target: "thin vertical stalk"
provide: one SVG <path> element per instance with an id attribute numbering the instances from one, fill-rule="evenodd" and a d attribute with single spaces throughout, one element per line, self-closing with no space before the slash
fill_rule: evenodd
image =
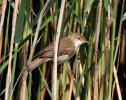
<path id="1" fill-rule="evenodd" d="M 91 92 L 91 96 L 93 92 L 92 89 L 92 84 L 91 75 L 90 71 L 92 67 L 90 66 L 92 66 L 91 62 L 92 64 L 92 59 L 93 51 L 92 53 L 93 49 L 93 41 L 95 26 L 95 22 L 94 18 L 90 17 L 93 16 L 96 16 L 96 11 L 92 9 L 90 13 L 89 19 L 90 18 L 90 22 L 88 23 L 91 23 L 91 27 L 90 25 L 88 32 L 89 31 L 88 33 L 90 34 L 89 37 L 89 43 L 91 44 L 88 44 L 88 48 L 87 52 L 88 50 L 87 54 L 86 65 L 84 69 L 83 67 L 83 72 L 82 73 L 84 74 L 81 74 L 85 76 L 85 80 L 86 80 L 84 84 L 84 87 L 82 89 L 82 96 L 83 100 L 86 100 L 87 98 L 87 93 L 89 95 L 90 90 L 92 93 Z"/>
<path id="2" fill-rule="evenodd" d="M 120 39 L 122 26 L 122 20 L 124 9 L 125 4 L 125 0 L 123 0 L 121 14 L 119 27 L 118 36 L 117 45 L 115 50 L 114 61 L 113 60 L 114 64 L 115 64 L 117 53 L 117 52 L 119 48 Z M 121 91 L 119 84 L 117 75 L 117 71 L 114 65 L 114 72 L 113 70 L 114 74 L 115 82 L 116 84 L 117 92 L 119 100 L 122 100 Z"/>
<path id="3" fill-rule="evenodd" d="M 13 46 L 14 42 L 15 30 L 16 22 L 17 18 L 17 14 L 18 10 L 19 0 L 15 0 L 15 4 L 13 16 L 12 23 L 12 30 L 11 39 L 10 48 L 9 57 L 9 61 L 8 70 L 6 78 L 6 83 L 5 96 L 5 100 L 8 100 L 9 94 L 9 90 L 11 79 L 11 67 L 12 61 L 11 63 L 12 58 Z"/>
<path id="4" fill-rule="evenodd" d="M 7 48 L 8 36 L 9 26 L 10 12 L 10 3 L 8 9 L 7 21 L 6 26 L 7 24 L 6 29 L 4 41 L 4 45 L 3 43 L 4 47 L 4 51 L 3 58 L 3 62 L 5 63 L 6 54 L 7 52 Z M 0 79 L 0 90 L 1 88 L 3 76 L 3 74 L 1 74 Z M 1 59 L 0 62 L 1 64 Z M 1 35 L 0 37 L 1 39 Z M 1 49 L 2 49 L 2 48 L 1 47 Z M 0 55 L 0 57 L 1 57 L 1 56 Z"/>
<path id="5" fill-rule="evenodd" d="M 114 62 L 113 64 L 114 58 L 113 59 L 114 55 L 114 41 L 115 37 L 116 23 L 117 10 L 118 6 L 118 0 L 117 0 L 115 6 L 115 8 L 113 12 L 114 12 L 113 19 L 113 24 L 111 37 L 110 42 L 110 50 L 109 63 L 108 67 L 109 69 L 109 83 L 107 93 L 107 100 L 111 100 L 111 92 L 112 84 L 113 70 Z"/>
<path id="6" fill-rule="evenodd" d="M 1 37 L 3 26 L 5 16 L 5 12 L 7 3 L 7 0 L 3 0 L 2 3 L 2 7 L 3 7 L 1 12 L 2 16 L 1 14 L 0 27 L 0 35 Z"/>
<path id="7" fill-rule="evenodd" d="M 105 51 L 104 53 L 105 47 L 105 36 L 106 22 L 106 13 L 105 8 L 104 10 L 103 8 L 102 17 L 101 24 L 102 22 L 101 29 L 101 33 L 100 42 L 101 52 L 103 52 L 102 56 L 101 54 L 100 63 L 100 68 L 99 73 L 100 77 L 99 75 L 100 79 L 98 80 L 100 80 L 99 85 L 100 83 L 100 89 L 99 100 L 105 100 L 103 99 L 104 95 L 104 83 L 105 69 L 105 64 L 106 66 L 105 61 Z"/>
<path id="8" fill-rule="evenodd" d="M 102 8 L 102 0 L 100 0 L 97 11 L 98 16 L 97 17 L 96 22 L 97 20 L 96 25 L 97 25 L 95 33 L 96 34 L 96 38 L 95 49 L 95 66 L 94 79 L 94 89 L 93 100 L 98 100 L 98 78 L 97 80 L 98 76 L 98 69 L 97 60 L 98 46 L 99 41 L 100 27 L 101 14 Z"/>
<path id="9" fill-rule="evenodd" d="M 121 92 L 118 79 L 117 75 L 117 71 L 114 65 L 114 69 L 113 73 L 114 71 L 114 76 L 116 85 L 118 97 L 119 100 L 122 100 Z"/>
<path id="10" fill-rule="evenodd" d="M 56 88 L 57 74 L 57 54 L 58 48 L 59 38 L 61 30 L 62 21 L 63 17 L 65 4 L 65 0 L 62 0 L 60 12 L 58 23 L 57 29 L 56 42 L 54 44 L 54 58 L 53 63 L 52 76 L 52 100 L 56 100 L 56 96 L 57 98 L 56 93 L 57 95 L 56 91 L 57 89 Z"/>
<path id="11" fill-rule="evenodd" d="M 90 78 L 90 74 L 89 70 L 91 65 L 92 54 L 93 44 L 93 36 L 90 36 L 90 41 L 89 39 L 90 45 L 88 45 L 88 54 L 86 62 L 85 71 L 83 68 L 82 74 L 79 81 L 80 83 L 77 84 L 81 84 L 82 79 L 84 74 L 87 74 L 85 76 L 85 80 L 86 80 L 84 84 L 84 88 L 82 90 L 83 100 L 86 100 L 87 98 L 87 94 L 89 90 L 87 89 L 90 89 L 90 80 L 91 82 Z M 92 30 L 90 33 L 91 34 L 93 34 Z M 84 73 L 85 72 L 87 73 Z M 79 88 L 80 88 L 80 87 L 79 86 Z"/>
<path id="12" fill-rule="evenodd" d="M 9 5 L 8 12 L 7 23 L 5 36 L 4 49 L 4 62 L 5 60 L 6 53 L 7 47 L 8 37 L 9 25 L 10 13 L 10 3 Z"/>
<path id="13" fill-rule="evenodd" d="M 122 26 L 122 20 L 124 9 L 125 4 L 125 0 L 123 0 L 123 1 L 122 5 L 123 3 L 121 13 L 119 28 L 118 35 L 117 45 L 115 51 L 114 60 L 114 64 L 116 59 L 116 58 L 119 45 L 120 41 L 121 32 Z"/>
<path id="14" fill-rule="evenodd" d="M 14 81 L 15 72 L 16 66 L 16 62 L 18 50 L 18 44 L 16 42 L 15 47 L 14 54 L 14 58 L 12 70 L 12 75 L 10 87 L 10 93 L 9 100 L 14 100 L 12 99 L 13 95 L 13 91 Z"/>
<path id="15" fill-rule="evenodd" d="M 75 5 L 75 11 L 78 16 L 79 10 L 79 1 L 78 0 L 74 1 L 76 2 Z M 77 21 L 74 17 L 73 25 L 74 24 L 73 28 L 73 32 L 76 32 L 77 30 Z"/>

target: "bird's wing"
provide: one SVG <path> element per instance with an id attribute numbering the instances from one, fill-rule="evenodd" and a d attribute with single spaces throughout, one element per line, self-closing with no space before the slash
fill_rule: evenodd
<path id="1" fill-rule="evenodd" d="M 61 47 L 63 48 L 60 47 L 58 51 L 58 57 L 64 55 L 68 55 L 68 56 L 74 53 L 74 48 L 65 47 L 67 48 Z"/>
<path id="2" fill-rule="evenodd" d="M 47 47 L 41 52 L 40 53 L 38 57 L 41 58 L 52 58 L 53 56 L 54 47 L 54 43 L 51 44 Z"/>
<path id="3" fill-rule="evenodd" d="M 74 48 L 74 43 L 71 41 L 68 42 L 69 38 L 70 37 L 66 37 L 62 38 L 60 41 L 59 39 L 58 53 L 57 52 L 58 57 L 64 55 L 69 55 L 74 52 L 75 46 Z M 40 58 L 53 58 L 54 54 L 54 43 L 56 42 L 53 43 L 44 49 L 39 55 Z"/>
<path id="4" fill-rule="evenodd" d="M 54 54 L 54 43 L 50 45 L 46 48 L 39 54 L 39 58 L 53 58 Z M 58 57 L 64 55 L 71 55 L 69 54 L 74 53 L 74 47 L 63 47 L 59 45 L 58 51 L 57 55 Z"/>

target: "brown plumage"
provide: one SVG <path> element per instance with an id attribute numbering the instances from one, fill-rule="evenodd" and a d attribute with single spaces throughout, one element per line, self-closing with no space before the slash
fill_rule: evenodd
<path id="1" fill-rule="evenodd" d="M 72 34 L 66 37 L 62 38 L 59 42 L 58 50 L 57 55 L 57 60 L 58 64 L 60 64 L 68 60 L 76 53 L 77 49 L 80 45 L 84 43 L 88 43 L 84 37 L 83 35 L 76 33 L 72 33 Z M 25 69 L 25 70 L 30 71 L 32 70 L 41 64 L 48 61 L 53 60 L 54 52 L 54 43 L 51 44 L 43 50 L 41 51 L 38 57 L 39 58 L 37 58 L 26 66 Z"/>

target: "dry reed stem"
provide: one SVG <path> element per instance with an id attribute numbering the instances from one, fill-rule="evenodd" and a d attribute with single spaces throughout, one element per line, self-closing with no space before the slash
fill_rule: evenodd
<path id="1" fill-rule="evenodd" d="M 2 53 L 2 48 L 3 44 L 2 46 L 3 42 L 3 31 L 1 32 L 2 34 L 0 36 L 0 64 L 1 64 L 3 60 Z"/>
<path id="2" fill-rule="evenodd" d="M 67 73 L 70 83 L 72 79 L 73 83 L 72 85 L 74 86 L 69 86 L 73 88 L 72 89 L 74 96 L 76 95 L 76 90 L 75 83 L 75 79 L 73 75 L 69 64 L 68 63 L 67 69 Z M 76 100 L 80 100 L 80 96 L 79 95 L 76 99 Z M 69 95 L 70 95 L 70 94 L 69 93 Z"/>
<path id="3" fill-rule="evenodd" d="M 68 100 L 71 100 L 73 87 L 74 83 L 74 79 L 72 78 L 71 77 L 70 84 L 70 88 L 69 93 Z"/>
<path id="4" fill-rule="evenodd" d="M 82 65 L 80 62 L 80 67 L 79 72 L 80 70 L 80 77 L 83 73 L 81 72 L 83 72 Z M 85 80 L 83 76 L 82 81 L 82 87 L 84 87 L 84 84 Z"/>
<path id="5" fill-rule="evenodd" d="M 17 0 L 15 1 L 14 10 L 12 22 L 12 28 L 11 41 L 10 47 L 9 58 L 8 70 L 6 78 L 6 82 L 5 93 L 5 100 L 8 100 L 9 93 L 9 89 L 11 81 L 11 69 L 12 61 L 11 63 L 12 58 L 13 46 L 14 42 L 15 30 L 16 22 L 17 18 L 17 14 L 18 10 L 19 0 Z"/>
<path id="6" fill-rule="evenodd" d="M 87 98 L 89 99 L 86 100 L 92 100 L 92 99 L 91 96 L 92 98 L 91 91 L 90 87 L 88 87 L 88 88 L 88 94 Z"/>
<path id="7" fill-rule="evenodd" d="M 7 0 L 3 0 L 2 2 L 2 6 L 0 10 L 2 9 L 2 11 L 0 11 L 0 18 L 1 16 L 0 23 L 0 65 L 3 59 L 2 56 L 2 47 L 3 33 L 3 27 L 5 15 L 6 6 L 7 4 Z"/>
<path id="8" fill-rule="evenodd" d="M 97 60 L 98 46 L 99 40 L 100 26 L 101 15 L 102 7 L 102 0 L 100 0 L 100 4 L 99 2 L 97 12 L 96 26 L 95 32 L 96 36 L 95 49 L 95 66 L 94 79 L 94 89 L 93 100 L 98 100 L 98 69 Z"/>
<path id="9" fill-rule="evenodd" d="M 122 98 L 120 88 L 118 79 L 117 75 L 117 71 L 114 65 L 114 75 L 116 87 L 117 91 L 118 99 L 121 100 L 122 100 Z"/>
<path id="10" fill-rule="evenodd" d="M 111 22 L 111 13 L 110 13 L 110 5 L 108 5 L 108 13 L 107 13 L 107 24 L 106 24 L 106 31 L 105 32 L 106 32 L 106 36 L 105 36 L 105 47 L 107 47 L 105 51 L 106 54 L 109 54 L 110 51 L 110 40 L 109 39 L 110 37 L 109 37 L 110 36 L 110 28 L 111 28 L 111 25 L 109 23 Z M 105 94 L 103 98 L 105 100 L 106 99 L 106 96 L 105 96 L 107 94 L 107 88 L 108 88 L 108 77 L 109 75 L 108 75 L 108 71 L 105 71 L 104 91 Z M 105 56 L 105 69 L 107 69 L 108 66 L 108 61 L 109 61 L 109 55 L 107 55 Z M 111 4 L 111 0 L 109 0 Z M 109 44 L 109 46 L 107 47 L 107 45 Z M 109 25 L 108 24 L 109 24 Z"/>
<path id="11" fill-rule="evenodd" d="M 2 3 L 2 9 L 1 14 L 0 27 L 0 35 L 1 37 L 3 26 L 5 16 L 5 12 L 7 3 L 7 0 L 3 0 Z"/>
<path id="12" fill-rule="evenodd" d="M 53 63 L 52 76 L 52 98 L 50 99 L 55 100 L 56 100 L 56 92 L 57 88 L 56 90 L 57 83 L 56 85 L 57 79 L 57 54 L 58 48 L 59 38 L 61 30 L 62 21 L 63 17 L 65 4 L 65 0 L 62 0 L 61 5 L 60 13 L 58 22 L 57 31 L 56 38 L 56 42 L 54 44 L 54 56 Z"/>

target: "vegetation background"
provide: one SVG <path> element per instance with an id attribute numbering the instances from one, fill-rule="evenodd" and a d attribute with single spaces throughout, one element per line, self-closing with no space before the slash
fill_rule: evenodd
<path id="1" fill-rule="evenodd" d="M 126 96 L 126 44 L 126 4 L 125 0 L 66 0 L 65 4 L 65 8 L 63 14 L 62 26 L 60 34 L 60 38 L 64 37 L 68 35 L 72 32 L 77 32 L 83 34 L 90 43 L 87 45 L 82 45 L 79 52 L 69 61 L 65 63 L 58 67 L 57 86 L 56 90 L 57 94 L 56 96 L 57 100 L 125 100 Z M 21 93 L 22 85 L 22 70 L 25 65 L 29 62 L 37 57 L 38 53 L 55 40 L 56 35 L 59 16 L 61 8 L 61 4 L 63 0 L 0 0 L 0 99 L 11 100 L 23 100 L 23 96 L 27 100 L 47 100 L 51 99 L 51 84 L 52 80 L 51 78 L 52 66 L 52 62 L 45 63 L 31 72 L 30 71 L 27 80 L 27 88 L 22 88 L 27 91 L 23 94 Z M 40 15 L 43 8 L 47 1 L 50 1 L 45 10 L 41 17 Z M 33 57 L 29 57 L 30 53 L 33 54 Z M 41 24 L 39 29 L 38 24 Z M 39 20 L 42 18 L 42 21 Z"/>

